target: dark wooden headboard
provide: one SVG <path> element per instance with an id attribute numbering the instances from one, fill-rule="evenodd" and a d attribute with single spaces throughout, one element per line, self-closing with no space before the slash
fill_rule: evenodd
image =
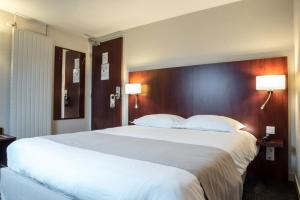
<path id="1" fill-rule="evenodd" d="M 282 159 L 287 159 L 288 143 L 288 89 L 281 91 L 275 91 L 269 102 L 263 111 L 259 108 L 267 97 L 267 91 L 256 91 L 256 76 L 270 74 L 285 74 L 287 78 L 287 57 L 280 57 L 278 58 L 271 58 L 252 60 L 210 64 L 171 68 L 153 70 L 129 72 L 129 83 L 142 83 L 142 88 L 143 94 L 138 96 L 139 109 L 134 109 L 134 96 L 129 94 L 129 120 L 148 114 L 163 113 L 176 114 L 186 118 L 196 114 L 210 114 L 227 116 L 235 119 L 243 123 L 247 126 L 247 130 L 257 137 L 261 137 L 265 135 L 265 130 L 267 125 L 271 125 L 276 127 L 276 134 L 274 137 L 283 138 L 285 145 L 285 152 Z"/>

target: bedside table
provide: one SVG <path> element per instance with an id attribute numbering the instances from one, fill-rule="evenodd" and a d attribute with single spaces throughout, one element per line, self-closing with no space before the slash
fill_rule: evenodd
<path id="1" fill-rule="evenodd" d="M 275 148 L 282 148 L 284 147 L 284 143 L 282 139 L 275 139 L 271 138 L 267 140 L 258 139 L 256 143 L 258 145 L 261 147 L 265 147 L 266 150 L 265 155 L 265 159 L 268 161 L 275 161 Z"/>
<path id="2" fill-rule="evenodd" d="M 128 121 L 128 126 L 135 125 L 132 121 Z"/>
<path id="3" fill-rule="evenodd" d="M 9 144 L 10 144 L 16 140 L 16 137 L 8 135 L 0 135 L 0 164 L 1 168 L 3 166 L 7 166 L 7 154 L 6 150 Z"/>
<path id="4" fill-rule="evenodd" d="M 271 138 L 266 141 L 261 140 L 261 138 L 257 139 L 256 146 L 260 147 L 257 155 L 253 161 L 248 167 L 248 175 L 254 177 L 265 179 L 271 179 L 283 181 L 288 181 L 288 144 L 286 140 L 277 138 Z"/>

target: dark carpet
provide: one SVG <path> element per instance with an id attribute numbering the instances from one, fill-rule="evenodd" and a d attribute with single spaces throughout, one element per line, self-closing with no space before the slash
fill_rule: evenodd
<path id="1" fill-rule="evenodd" d="M 298 200 L 298 197 L 295 183 L 293 182 L 284 182 L 272 180 L 263 180 L 252 178 L 247 178 L 245 182 L 243 196 L 243 200 Z"/>

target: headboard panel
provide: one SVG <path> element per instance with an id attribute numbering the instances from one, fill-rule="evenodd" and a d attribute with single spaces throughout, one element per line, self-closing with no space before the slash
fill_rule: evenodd
<path id="1" fill-rule="evenodd" d="M 267 95 L 266 91 L 256 91 L 256 75 L 275 74 L 284 74 L 287 76 L 287 57 L 281 57 L 279 58 L 272 58 L 242 61 L 210 64 L 171 68 L 132 72 L 129 73 L 129 82 L 133 83 L 137 82 L 142 83 L 143 94 L 138 97 L 139 108 L 134 110 L 134 98 L 131 94 L 129 98 L 129 121 L 146 114 L 163 113 L 176 114 L 185 117 L 189 117 L 196 114 L 213 114 L 231 117 L 247 125 L 247 130 L 259 138 L 265 134 L 265 125 L 276 125 L 276 137 L 284 138 L 287 143 L 288 127 L 288 90 L 274 92 L 272 97 L 264 110 L 259 110 Z"/>
<path id="2" fill-rule="evenodd" d="M 288 90 L 279 91 L 275 91 L 264 110 L 260 110 L 260 107 L 267 97 L 267 91 L 256 91 L 256 76 L 268 74 L 284 74 L 287 76 L 287 57 L 281 57 L 279 58 L 272 58 L 232 62 L 191 66 L 134 72 L 129 72 L 129 82 L 133 83 L 137 82 L 142 84 L 143 94 L 138 96 L 139 109 L 134 109 L 134 95 L 129 95 L 129 120 L 131 121 L 136 118 L 147 114 L 162 113 L 176 114 L 185 117 L 189 117 L 196 114 L 214 114 L 228 116 L 233 118 L 247 125 L 247 130 L 259 138 L 265 135 L 265 129 L 267 125 L 272 125 L 276 127 L 276 133 L 274 137 L 282 139 L 284 143 L 284 147 L 276 150 L 275 158 L 277 162 L 266 161 L 265 148 L 262 148 L 259 154 L 253 163 L 249 167 L 248 174 L 263 177 L 270 177 L 284 180 L 288 180 Z"/>

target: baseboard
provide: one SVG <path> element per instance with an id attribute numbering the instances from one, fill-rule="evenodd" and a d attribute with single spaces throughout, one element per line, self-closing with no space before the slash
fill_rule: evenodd
<path id="1" fill-rule="evenodd" d="M 300 184 L 298 183 L 300 183 L 297 175 L 295 173 L 294 177 L 296 185 L 298 197 L 299 200 L 300 198 Z"/>

